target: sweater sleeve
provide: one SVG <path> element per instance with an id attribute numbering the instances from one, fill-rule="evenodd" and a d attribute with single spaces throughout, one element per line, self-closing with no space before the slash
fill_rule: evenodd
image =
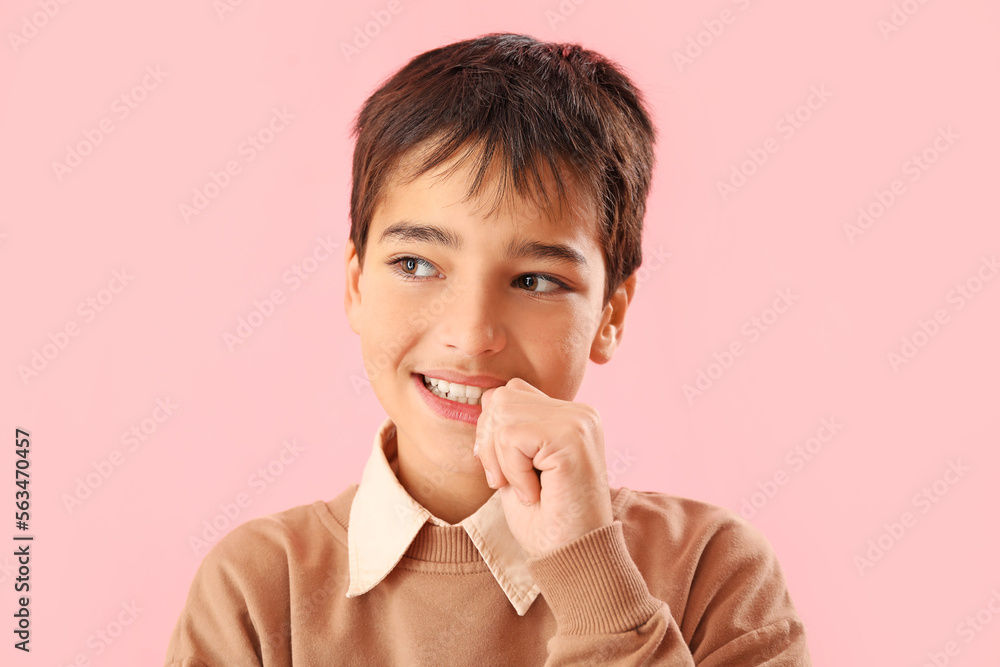
<path id="1" fill-rule="evenodd" d="M 549 640 L 546 667 L 586 664 L 626 666 L 651 665 L 725 667 L 754 665 L 812 667 L 803 627 L 789 598 L 778 562 L 766 541 L 745 524 L 731 523 L 718 529 L 706 543 L 691 583 L 684 622 L 691 637 L 687 641 L 668 604 L 652 596 L 626 545 L 621 520 L 597 529 L 550 553 L 528 560 L 528 566 L 557 621 L 557 633 Z"/>
<path id="2" fill-rule="evenodd" d="M 291 664 L 290 657 L 286 659 L 280 647 L 288 645 L 287 637 L 281 638 L 281 610 L 288 608 L 288 579 L 287 558 L 266 527 L 266 519 L 257 519 L 239 526 L 227 535 L 206 554 L 195 575 L 184 606 L 170 638 L 165 663 L 166 667 L 267 667 Z"/>

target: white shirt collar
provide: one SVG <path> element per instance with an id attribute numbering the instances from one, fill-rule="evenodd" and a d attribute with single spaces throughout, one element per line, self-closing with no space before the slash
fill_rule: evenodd
<path id="1" fill-rule="evenodd" d="M 395 424 L 388 417 L 376 433 L 372 452 L 365 466 L 359 486 L 351 506 L 348 530 L 350 581 L 347 597 L 355 597 L 370 590 L 387 576 L 401 559 L 424 524 L 429 521 L 438 526 L 452 526 L 436 517 L 412 498 L 399 482 L 383 447 L 396 433 Z M 464 528 L 517 613 L 523 616 L 540 593 L 527 568 L 527 555 L 509 531 L 498 494 L 494 493 L 477 511 L 458 524 Z"/>

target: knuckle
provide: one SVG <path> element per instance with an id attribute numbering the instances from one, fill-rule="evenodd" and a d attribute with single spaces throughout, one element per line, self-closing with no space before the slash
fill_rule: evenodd
<path id="1" fill-rule="evenodd" d="M 523 390 L 531 387 L 530 383 L 519 377 L 516 377 L 511 379 L 505 387 L 509 390 Z"/>
<path id="2" fill-rule="evenodd" d="M 588 404 L 581 404 L 580 409 L 580 414 L 578 424 L 581 429 L 587 432 L 592 432 L 600 428 L 601 421 L 600 414 L 596 408 Z"/>

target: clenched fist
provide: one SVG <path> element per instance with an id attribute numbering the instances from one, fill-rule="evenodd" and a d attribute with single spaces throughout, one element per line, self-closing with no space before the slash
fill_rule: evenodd
<path id="1" fill-rule="evenodd" d="M 591 531 L 613 522 L 604 451 L 603 432 L 599 413 L 589 405 L 552 398 L 520 378 L 514 378 L 504 386 L 485 390 L 481 399 L 482 411 L 477 423 L 475 453 L 483 465 L 489 486 L 499 490 L 507 522 L 512 534 L 529 556 L 539 556 L 554 550 Z"/>

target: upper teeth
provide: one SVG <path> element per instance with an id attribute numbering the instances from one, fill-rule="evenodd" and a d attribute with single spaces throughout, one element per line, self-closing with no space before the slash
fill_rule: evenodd
<path id="1" fill-rule="evenodd" d="M 461 403 L 474 404 L 478 403 L 483 391 L 481 387 L 465 385 L 434 378 L 424 376 L 424 380 L 425 384 L 434 389 L 441 395 L 447 398 Z"/>

